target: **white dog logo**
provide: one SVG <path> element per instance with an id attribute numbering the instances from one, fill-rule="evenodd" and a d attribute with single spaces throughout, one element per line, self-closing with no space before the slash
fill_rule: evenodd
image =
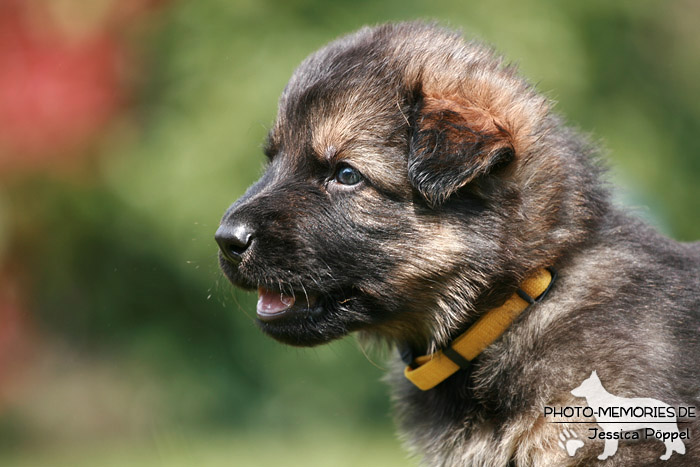
<path id="1" fill-rule="evenodd" d="M 589 407 L 594 411 L 595 417 L 603 432 L 612 434 L 627 431 L 646 429 L 668 433 L 670 439 L 662 438 L 667 450 L 659 459 L 668 460 L 674 451 L 680 454 L 685 454 L 685 446 L 680 437 L 675 416 L 662 418 L 648 415 L 644 408 L 656 408 L 671 409 L 668 404 L 652 398 L 629 398 L 619 397 L 607 392 L 603 386 L 595 370 L 590 377 L 583 381 L 581 385 L 571 391 L 574 396 L 585 398 Z M 597 459 L 604 460 L 616 453 L 618 446 L 618 437 L 606 436 L 603 453 Z M 641 416 L 631 415 L 636 411 L 641 411 L 645 414 Z M 617 412 L 610 409 L 615 408 Z M 630 415 L 619 415 L 622 413 Z"/>

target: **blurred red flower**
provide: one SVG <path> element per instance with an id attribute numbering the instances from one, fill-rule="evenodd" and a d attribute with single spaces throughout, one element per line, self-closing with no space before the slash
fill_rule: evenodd
<path id="1" fill-rule="evenodd" d="M 80 23 L 81 2 L 66 3 L 69 11 L 63 13 L 74 21 L 68 24 L 55 14 L 58 3 L 27 0 L 0 0 L 0 172 L 22 167 L 54 167 L 58 164 L 80 156 L 80 150 L 96 136 L 104 126 L 118 111 L 128 92 L 120 71 L 125 69 L 126 48 L 116 32 L 117 26 L 151 3 L 146 0 L 134 0 L 123 2 L 101 2 L 106 6 L 101 14 L 96 17 L 87 15 L 84 22 L 90 22 L 89 27 Z"/>

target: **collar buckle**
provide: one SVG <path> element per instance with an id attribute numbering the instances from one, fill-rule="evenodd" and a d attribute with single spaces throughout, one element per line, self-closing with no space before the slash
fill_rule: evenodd
<path id="1" fill-rule="evenodd" d="M 526 301 L 530 305 L 532 305 L 540 302 L 546 297 L 554 283 L 557 277 L 557 273 L 555 269 L 551 267 L 544 268 L 549 271 L 551 276 L 550 282 L 544 291 L 540 295 L 535 298 L 533 298 L 523 290 L 519 287 L 516 291 L 519 297 Z"/>

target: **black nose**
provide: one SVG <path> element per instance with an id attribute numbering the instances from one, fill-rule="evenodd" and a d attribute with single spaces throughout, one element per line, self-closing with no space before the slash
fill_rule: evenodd
<path id="1" fill-rule="evenodd" d="M 253 230 L 247 225 L 243 223 L 234 223 L 233 225 L 223 224 L 219 227 L 215 235 L 215 239 L 224 257 L 229 261 L 233 263 L 240 263 L 243 254 L 251 244 L 253 240 L 254 234 Z"/>

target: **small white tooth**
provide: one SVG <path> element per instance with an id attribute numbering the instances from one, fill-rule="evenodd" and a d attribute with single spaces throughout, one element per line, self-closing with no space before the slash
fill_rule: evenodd
<path id="1" fill-rule="evenodd" d="M 283 294 L 280 294 L 280 301 L 285 305 L 289 307 L 293 305 L 296 299 L 292 296 L 288 296 Z"/>

